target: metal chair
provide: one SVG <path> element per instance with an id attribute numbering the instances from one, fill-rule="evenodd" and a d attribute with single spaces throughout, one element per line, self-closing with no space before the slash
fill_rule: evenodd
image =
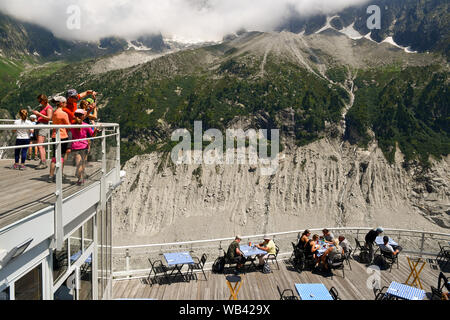
<path id="1" fill-rule="evenodd" d="M 172 268 L 165 266 L 161 260 L 158 260 L 152 263 L 151 259 L 149 257 L 148 260 L 151 266 L 151 268 L 150 272 L 148 276 L 148 283 L 152 285 L 153 284 L 153 280 L 157 281 L 158 284 L 161 284 L 161 280 L 160 282 L 161 277 L 162 277 L 168 281 L 170 285 L 170 276 L 167 271 L 173 271 L 173 266 Z M 151 278 L 152 273 L 153 271 L 154 276 L 152 280 Z"/>
<path id="2" fill-rule="evenodd" d="M 280 300 L 299 300 L 297 296 L 294 295 L 294 293 L 292 289 L 285 289 L 282 293 L 281 291 L 278 285 L 277 284 L 277 289 L 280 295 Z M 287 293 L 290 293 L 290 295 L 285 294 Z"/>
<path id="3" fill-rule="evenodd" d="M 350 264 L 350 259 L 352 251 L 351 248 L 349 251 L 345 252 L 343 256 L 345 261 L 346 261 L 349 266 L 350 270 L 352 270 L 351 263 Z"/>
<path id="4" fill-rule="evenodd" d="M 332 287 L 329 291 L 330 294 L 333 298 L 333 300 L 341 300 L 341 297 L 340 299 L 339 294 L 336 288 L 334 287 Z"/>
<path id="5" fill-rule="evenodd" d="M 366 256 L 368 257 L 369 253 L 369 248 L 364 244 L 363 246 L 357 238 L 355 238 L 356 247 L 353 254 L 353 259 L 358 249 L 359 251 L 359 259 L 361 263 L 361 256 L 361 255 Z"/>
<path id="6" fill-rule="evenodd" d="M 206 281 L 207 280 L 208 280 L 206 275 L 204 271 L 204 267 L 207 260 L 207 255 L 205 254 L 203 254 L 200 260 L 196 257 L 191 258 L 193 259 L 195 263 L 191 265 L 189 265 L 189 268 L 191 272 L 191 276 L 192 275 L 194 274 L 194 270 L 201 270 L 204 275 Z M 197 280 L 197 277 L 196 278 Z"/>
<path id="7" fill-rule="evenodd" d="M 445 264 L 443 268 L 445 268 L 450 259 L 450 246 L 442 246 L 441 243 L 438 242 L 439 248 L 440 246 L 440 251 L 436 259 L 437 262 L 442 262 L 440 261 L 445 260 Z"/>
<path id="8" fill-rule="evenodd" d="M 398 257 L 399 253 L 395 255 L 391 252 L 389 251 L 380 250 L 381 254 L 381 255 L 384 259 L 384 260 L 388 265 L 391 273 L 392 267 L 396 262 L 397 266 L 397 270 L 399 268 L 399 264 Z"/>
<path id="9" fill-rule="evenodd" d="M 344 263 L 344 259 L 343 255 L 339 254 L 338 254 L 333 257 L 333 258 L 328 260 L 328 266 L 329 266 L 333 279 L 333 274 L 332 270 L 342 270 L 343 274 L 343 278 L 345 278 L 345 270 L 344 272 L 345 267 Z"/>
<path id="10" fill-rule="evenodd" d="M 279 263 L 278 265 L 277 257 L 279 253 L 280 250 L 278 246 L 276 244 L 276 253 L 274 254 L 269 254 L 267 260 L 267 261 L 271 260 L 269 261 L 275 261 L 277 265 L 278 270 L 280 270 Z"/>
<path id="11" fill-rule="evenodd" d="M 292 243 L 293 247 L 293 251 L 292 256 L 293 254 L 294 258 L 292 261 L 293 266 L 296 268 L 298 272 L 302 272 L 304 270 L 305 266 L 305 260 L 306 260 L 305 256 L 304 251 L 299 249 L 294 243 Z"/>
<path id="12" fill-rule="evenodd" d="M 432 293 L 431 300 L 435 300 L 433 299 L 435 296 L 439 299 L 436 300 L 441 300 L 442 295 L 443 291 L 443 288 L 446 287 L 449 292 L 450 287 L 449 282 L 449 278 L 446 277 L 443 273 L 444 272 L 440 272 L 438 280 L 438 283 L 437 288 L 431 286 L 431 291 Z"/>

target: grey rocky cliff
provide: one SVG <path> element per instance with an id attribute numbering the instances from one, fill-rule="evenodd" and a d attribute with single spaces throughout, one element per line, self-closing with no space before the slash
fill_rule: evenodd
<path id="1" fill-rule="evenodd" d="M 402 158 L 399 152 L 395 164 L 390 165 L 375 144 L 366 151 L 338 140 L 325 138 L 307 146 L 284 151 L 281 155 L 280 168 L 274 176 L 261 176 L 260 170 L 248 165 L 201 165 L 187 165 L 175 166 L 158 153 L 134 157 L 125 164 L 126 178 L 114 197 L 114 228 L 116 233 L 121 235 L 115 245 L 207 239 L 230 237 L 237 233 L 246 235 L 297 230 L 307 228 L 350 226 L 379 226 L 407 229 L 448 232 L 450 226 L 449 157 L 433 163 L 432 170 L 422 175 L 413 168 L 406 170 L 402 165 Z"/>

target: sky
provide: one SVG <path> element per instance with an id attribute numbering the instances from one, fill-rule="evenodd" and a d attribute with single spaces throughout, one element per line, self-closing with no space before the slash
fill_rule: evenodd
<path id="1" fill-rule="evenodd" d="M 143 34 L 149 34 L 162 33 L 164 37 L 190 41 L 220 41 L 224 35 L 232 33 L 243 28 L 250 31 L 270 31 L 277 27 L 283 20 L 294 12 L 304 16 L 321 13 L 330 14 L 350 6 L 368 3 L 368 0 L 0 0 L 0 11 L 27 22 L 32 22 L 47 28 L 58 37 L 71 40 L 95 41 L 107 36 L 116 36 L 131 40 Z"/>

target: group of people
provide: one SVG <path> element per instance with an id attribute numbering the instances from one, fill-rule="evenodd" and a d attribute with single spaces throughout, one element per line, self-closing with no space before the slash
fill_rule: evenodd
<path id="1" fill-rule="evenodd" d="M 341 235 L 337 238 L 327 229 L 322 229 L 322 236 L 315 234 L 311 237 L 311 232 L 307 228 L 299 237 L 297 245 L 297 249 L 303 251 L 306 257 L 314 260 L 314 268 L 318 267 L 325 271 L 329 269 L 330 262 L 335 258 L 339 258 L 353 250 L 350 244 L 345 237 Z M 321 252 L 322 245 L 319 243 L 321 242 L 326 245 L 326 250 Z"/>
<path id="2" fill-rule="evenodd" d="M 28 120 L 29 113 L 27 109 L 23 109 L 19 111 L 19 119 L 14 124 L 18 126 L 47 125 L 51 124 L 56 125 L 85 125 L 94 124 L 98 119 L 98 109 L 96 103 L 96 98 L 97 92 L 89 90 L 79 94 L 74 88 L 67 91 L 65 96 L 55 96 L 50 101 L 46 95 L 40 94 L 37 98 L 39 105 L 39 110 L 32 111 Z M 73 128 L 71 129 L 59 129 L 61 143 L 61 162 L 63 166 L 70 153 L 74 154 L 76 169 L 77 184 L 81 185 L 85 183 L 85 168 L 90 147 L 90 141 L 75 141 L 69 144 L 68 140 L 79 140 L 94 137 L 98 131 L 91 128 Z M 38 154 L 40 161 L 36 168 L 38 170 L 48 169 L 45 146 L 38 146 L 45 143 L 48 136 L 50 136 L 52 142 L 56 142 L 56 130 L 45 129 L 33 130 L 19 128 L 16 130 L 16 146 L 25 146 L 27 147 L 15 149 L 15 162 L 12 169 L 24 170 L 28 152 L 30 151 L 29 159 L 31 159 L 32 153 L 32 144 L 37 144 L 35 151 L 35 158 Z M 52 145 L 53 149 L 48 180 L 49 183 L 55 182 L 56 156 L 56 151 L 57 145 Z M 54 104 L 55 108 L 50 105 L 50 103 Z"/>
<path id="3" fill-rule="evenodd" d="M 226 260 L 230 263 L 236 263 L 236 274 L 240 273 L 242 268 L 247 261 L 248 260 L 243 253 L 240 248 L 241 236 L 236 236 L 234 241 L 229 245 L 226 255 Z M 262 269 L 267 260 L 270 255 L 276 255 L 276 246 L 274 242 L 269 235 L 265 235 L 263 238 L 263 242 L 255 245 L 255 247 L 267 253 L 257 255 L 259 260 L 258 269 Z"/>

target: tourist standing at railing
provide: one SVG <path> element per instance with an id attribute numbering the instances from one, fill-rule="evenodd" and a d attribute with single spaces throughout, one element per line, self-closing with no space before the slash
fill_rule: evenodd
<path id="1" fill-rule="evenodd" d="M 48 99 L 46 95 L 42 94 L 37 97 L 41 107 L 40 111 L 33 111 L 33 114 L 38 117 L 37 122 L 38 125 L 48 125 L 49 121 L 51 121 L 53 116 L 53 110 L 52 106 L 48 103 Z M 50 132 L 50 129 L 40 129 L 35 131 L 35 135 L 37 136 L 37 144 L 41 144 L 45 143 L 48 136 Z M 41 170 L 47 168 L 46 157 L 46 151 L 44 146 L 39 146 L 38 148 L 40 156 L 40 162 L 36 169 Z"/>
<path id="2" fill-rule="evenodd" d="M 67 113 L 63 111 L 67 104 L 66 98 L 59 96 L 52 99 L 56 104 L 57 108 L 54 113 L 52 119 L 53 125 L 71 125 Z M 66 153 L 68 147 L 68 143 L 63 142 L 69 140 L 67 130 L 63 128 L 60 129 L 61 147 L 61 161 L 62 165 L 61 170 L 63 170 L 64 166 L 64 157 Z M 50 167 L 50 172 L 48 180 L 49 183 L 55 182 L 56 157 L 56 153 L 57 145 L 53 145 L 53 150 L 52 161 Z M 53 129 L 52 138 L 52 142 L 56 142 L 56 129 Z"/>
<path id="3" fill-rule="evenodd" d="M 30 147 L 29 146 L 27 159 L 30 160 L 35 159 L 33 160 L 37 160 L 39 159 L 38 154 L 38 147 Z M 30 136 L 30 143 L 32 144 L 36 144 L 37 142 L 37 138 L 38 138 L 34 132 L 38 130 L 33 130 L 33 131 Z M 33 114 L 33 115 L 30 116 L 30 120 L 32 124 L 33 125 L 37 125 L 37 116 Z M 34 158 L 33 155 L 33 150 L 34 152 Z"/>
<path id="4" fill-rule="evenodd" d="M 27 156 L 28 145 L 30 144 L 30 135 L 33 130 L 27 129 L 18 129 L 12 131 L 16 133 L 16 146 L 25 146 L 27 147 L 15 149 L 15 162 L 12 168 L 13 169 L 25 170 L 25 164 Z M 28 113 L 26 109 L 22 109 L 19 113 L 20 118 L 13 123 L 17 126 L 30 126 L 33 124 L 28 119 Z"/>
<path id="5" fill-rule="evenodd" d="M 366 246 L 368 247 L 369 251 L 369 259 L 368 264 L 371 264 L 374 258 L 374 251 L 375 241 L 378 236 L 384 232 L 383 228 L 379 227 L 378 228 L 371 230 L 366 234 L 365 239 Z"/>
<path id="6" fill-rule="evenodd" d="M 90 140 L 85 140 L 83 141 L 76 141 L 72 143 L 72 151 L 74 155 L 75 159 L 76 167 L 76 176 L 78 179 L 77 185 L 83 185 L 85 182 L 85 169 L 88 153 Z M 78 140 L 93 137 L 96 135 L 98 129 L 86 128 L 72 128 L 71 131 L 73 140 Z M 86 116 L 86 111 L 82 109 L 75 110 L 75 116 L 76 124 L 84 125 L 83 120 Z"/>
<path id="7" fill-rule="evenodd" d="M 95 98 L 97 94 L 97 92 L 90 90 L 83 92 L 79 94 L 78 93 L 75 89 L 69 89 L 66 93 L 66 105 L 64 110 L 69 116 L 69 120 L 71 124 L 75 124 L 75 117 L 74 113 L 78 108 L 78 102 L 86 97 L 90 95 L 94 97 Z M 67 152 L 66 152 L 64 160 L 66 161 L 68 157 L 72 150 L 71 145 L 70 143 L 67 148 Z M 70 140 L 72 140 L 71 133 L 71 131 L 69 131 L 69 136 Z"/>
<path id="8" fill-rule="evenodd" d="M 87 105 L 85 110 L 87 111 L 87 117 L 89 121 L 93 124 L 98 120 L 98 109 L 97 107 L 95 98 L 89 98 L 83 101 L 86 101 Z"/>
<path id="9" fill-rule="evenodd" d="M 79 94 L 77 92 L 75 89 L 69 89 L 66 94 L 67 103 L 67 107 L 73 114 L 78 108 L 78 102 L 83 99 L 90 95 L 94 97 L 95 98 L 97 94 L 98 93 L 92 90 L 89 90 Z"/>

